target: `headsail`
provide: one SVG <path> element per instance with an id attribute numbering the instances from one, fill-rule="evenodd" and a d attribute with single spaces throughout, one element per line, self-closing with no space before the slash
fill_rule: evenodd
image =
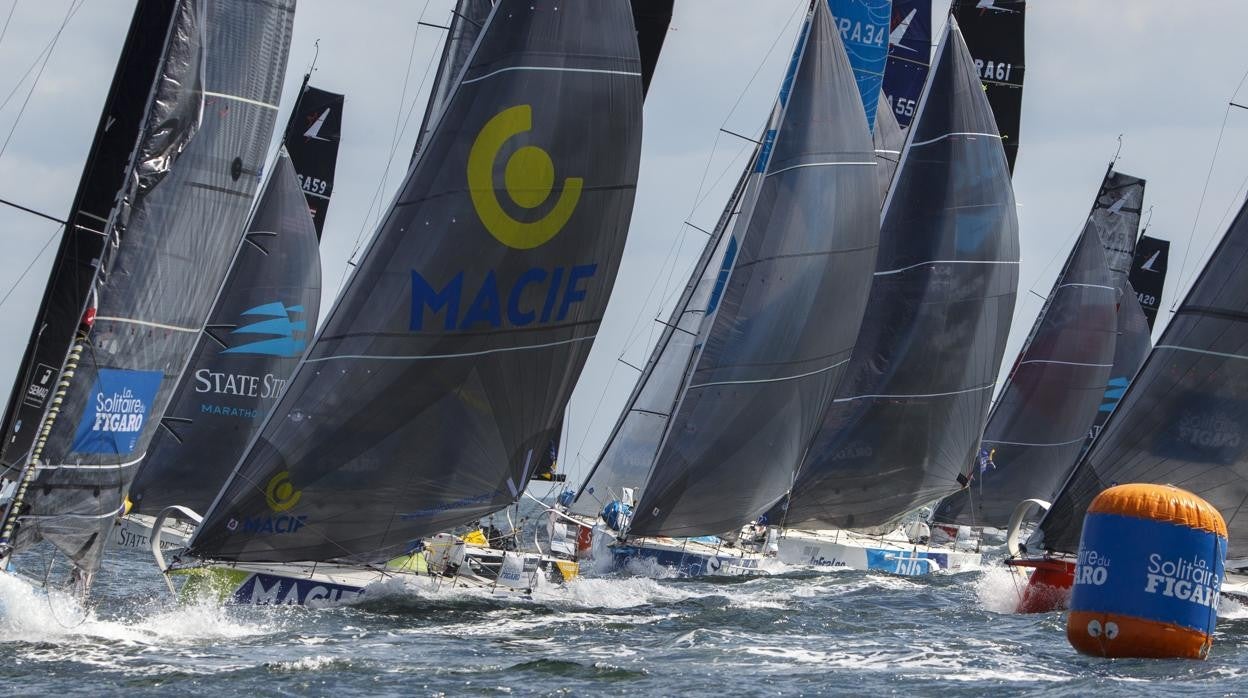
<path id="1" fill-rule="evenodd" d="M 327 91 L 308 85 L 305 78 L 304 86 L 288 121 L 283 141 L 299 184 L 302 188 L 312 217 L 317 239 L 323 234 L 329 203 L 332 196 L 342 124 L 345 96 Z"/>
<path id="2" fill-rule="evenodd" d="M 932 0 L 893 0 L 890 26 L 888 60 L 883 85 L 890 106 L 900 126 L 906 129 L 914 118 L 920 97 L 928 76 L 931 52 L 932 30 Z"/>
<path id="3" fill-rule="evenodd" d="M 756 180 L 748 167 L 742 174 L 719 220 L 694 267 L 691 277 L 666 322 L 662 322 L 663 329 L 610 435 L 570 508 L 573 513 L 593 517 L 611 501 L 621 499 L 624 488 L 640 489 L 645 482 L 684 385 L 684 379 L 698 345 L 697 340 L 705 317 L 715 312 L 740 244 L 731 229 L 747 184 Z M 758 156 L 757 148 L 750 162 Z"/>
<path id="4" fill-rule="evenodd" d="M 1242 272 L 1248 263 L 1248 207 L 1245 203 L 1215 250 L 1102 432 L 1076 468 L 1028 544 L 1030 548 L 1073 553 L 1077 550 L 1085 509 L 1096 495 L 1111 485 L 1135 482 L 1172 484 L 1195 493 L 1220 509 L 1229 529 L 1228 558 L 1248 558 L 1248 521 L 1242 504 L 1248 496 L 1248 407 L 1243 396 L 1248 395 L 1248 276 Z"/>
<path id="5" fill-rule="evenodd" d="M 828 0 L 829 5 L 845 51 L 854 74 L 865 111 L 869 129 L 874 129 L 876 122 L 876 114 L 888 56 L 891 0 Z"/>
<path id="6" fill-rule="evenodd" d="M 320 304 L 321 274 L 316 231 L 290 157 L 282 152 L 278 160 L 210 316 L 133 483 L 130 496 L 137 513 L 155 515 L 169 505 L 182 505 L 201 512 L 207 508 L 270 408 L 276 403 L 314 330 Z"/>
<path id="7" fill-rule="evenodd" d="M 848 371 L 793 486 L 787 510 L 776 510 L 771 521 L 792 526 L 814 521 L 840 527 L 874 527 L 894 522 L 910 509 L 958 490 L 974 460 L 1012 319 L 1018 279 L 1018 228 L 1009 172 L 991 111 L 955 20 L 951 19 L 939 49 L 883 213 L 878 261 L 867 310 Z"/>
<path id="8" fill-rule="evenodd" d="M 1089 219 L 1065 264 L 989 418 L 980 449 L 989 453 L 977 472 L 973 472 L 968 486 L 944 499 L 933 515 L 934 521 L 1005 528 L 1018 501 L 1032 497 L 1051 498 L 1083 449 L 1088 430 L 1102 402 L 1114 355 L 1120 287 L 1113 284 L 1094 221 Z"/>
<path id="9" fill-rule="evenodd" d="M 994 113 L 1011 172 L 1013 171 L 1018 150 L 1024 74 L 1025 0 L 954 0 L 950 11 L 959 23 Z"/>
<path id="10" fill-rule="evenodd" d="M 208 513 L 191 545 L 192 555 L 230 560 L 384 559 L 417 539 L 478 518 L 514 502 L 552 439 L 602 318 L 622 253 L 638 174 L 641 140 L 641 75 L 630 7 L 625 0 L 566 3 L 553 0 L 502 0 L 486 22 L 465 70 L 382 223 L 279 402 Z"/>
<path id="11" fill-rule="evenodd" d="M 753 168 L 763 175 L 747 192 L 737 226 L 741 243 L 717 306 L 699 337 L 699 349 L 629 530 L 635 535 L 699 535 L 731 531 L 766 511 L 786 490 L 849 357 L 866 300 L 878 236 L 878 193 L 871 142 L 853 74 L 826 3 L 816 0 Z"/>
<path id="12" fill-rule="evenodd" d="M 1151 237 L 1142 234 L 1137 243 L 1132 267 L 1129 277 L 1131 283 L 1136 291 L 1150 330 L 1154 327 L 1157 314 L 1161 301 L 1167 269 L 1170 241 Z"/>
<path id="13" fill-rule="evenodd" d="M 81 579 L 88 580 L 98 565 L 106 533 L 122 509 L 129 485 L 171 397 L 240 238 L 272 133 L 284 73 L 293 17 L 293 0 L 242 5 L 221 0 L 185 0 L 178 4 L 161 74 L 154 89 L 123 202 L 110 219 L 112 241 L 94 285 L 94 326 L 80 335 L 64 365 L 63 379 L 46 417 L 27 472 L 31 483 L 19 509 L 5 519 L 18 524 L 15 544 L 19 550 L 41 539 L 52 543 L 74 562 Z"/>
<path id="14" fill-rule="evenodd" d="M 30 338 L 15 380 L 4 417 L 0 453 L 0 474 L 12 479 L 24 464 L 57 381 L 57 374 L 76 332 L 92 288 L 95 271 L 106 244 L 106 225 L 117 195 L 126 184 L 127 166 L 137 142 L 153 84 L 162 67 L 165 44 L 174 13 L 175 3 L 158 0 L 143 0 L 137 4 L 69 215 Z"/>

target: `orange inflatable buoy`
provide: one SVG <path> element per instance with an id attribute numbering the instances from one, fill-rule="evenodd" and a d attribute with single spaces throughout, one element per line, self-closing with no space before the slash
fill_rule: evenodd
<path id="1" fill-rule="evenodd" d="M 1068 641 L 1080 652 L 1105 657 L 1142 657 L 1205 658 L 1211 645 L 1227 548 L 1227 529 L 1223 518 L 1216 508 L 1192 493 L 1168 485 L 1130 484 L 1108 488 L 1094 499 L 1085 517 L 1071 596 L 1067 630 Z"/>

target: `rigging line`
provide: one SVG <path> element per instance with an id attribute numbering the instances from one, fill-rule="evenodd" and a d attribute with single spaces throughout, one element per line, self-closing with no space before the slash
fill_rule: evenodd
<path id="1" fill-rule="evenodd" d="M 0 44 L 2 44 L 17 4 L 17 0 L 13 0 L 3 26 L 0 30 Z"/>
<path id="2" fill-rule="evenodd" d="M 384 207 L 384 203 L 380 203 L 399 142 L 406 129 L 406 123 L 403 118 L 404 106 L 406 102 L 412 64 L 419 35 L 420 23 L 418 19 L 417 29 L 413 33 L 400 101 L 396 115 L 390 150 L 379 182 L 361 223 L 352 251 L 344 268 L 340 286 L 345 283 L 347 274 L 361 248 L 362 239 L 369 227 L 369 222 L 373 217 L 374 207 L 379 206 L 377 216 L 383 215 L 379 207 Z M 430 66 L 426 67 L 425 78 L 420 82 L 423 86 L 433 61 L 438 52 L 433 51 L 430 60 Z M 429 0 L 426 0 L 418 17 L 423 17 L 429 5 Z"/>
<path id="3" fill-rule="evenodd" d="M 1248 70 L 1246 70 L 1227 104 L 1211 160 L 1198 202 L 1197 209 L 1189 235 L 1188 240 L 1184 248 L 1184 253 L 1179 270 L 1179 276 L 1173 288 L 1180 290 L 1184 288 L 1183 282 L 1192 243 L 1198 224 L 1220 150 L 1234 100 L 1248 78 Z M 1179 301 L 1183 297 L 1184 293 L 1177 293 L 1169 310 L 1173 312 Z"/>
<path id="4" fill-rule="evenodd" d="M 67 221 L 63 220 L 42 212 L 16 203 L 2 198 L 0 198 L 0 204 L 6 205 L 11 207 L 62 225 L 67 225 Z"/>
<path id="5" fill-rule="evenodd" d="M 59 238 L 59 234 L 63 228 L 58 226 L 48 238 L 38 252 L 8 289 L 0 300 L 0 308 L 2 308 L 12 294 L 21 284 L 24 279 L 34 266 L 47 250 L 53 241 Z"/>
<path id="6" fill-rule="evenodd" d="M 70 6 L 65 17 L 45 50 L 42 63 L 20 108 L 4 142 L 0 147 L 0 158 L 2 158 L 17 128 L 46 67 L 49 62 L 57 42 L 71 19 L 87 0 L 71 0 Z M 14 90 L 15 93 L 21 83 L 20 81 Z M 9 98 L 5 99 L 6 105 Z M 4 108 L 0 104 L 0 109 Z"/>

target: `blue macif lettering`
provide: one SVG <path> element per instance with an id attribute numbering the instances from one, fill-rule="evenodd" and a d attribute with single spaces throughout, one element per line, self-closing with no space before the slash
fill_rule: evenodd
<path id="1" fill-rule="evenodd" d="M 561 266 L 552 270 L 550 283 L 540 319 L 541 324 L 549 321 L 557 298 L 564 270 Z"/>
<path id="2" fill-rule="evenodd" d="M 465 330 L 480 322 L 487 322 L 493 329 L 501 326 L 501 306 L 495 273 L 491 270 L 486 277 L 472 304 L 465 315 L 459 328 Z"/>
<path id="3" fill-rule="evenodd" d="M 567 285 L 557 318 L 558 322 L 564 320 L 572 304 L 584 300 L 586 296 L 586 290 L 577 287 L 582 280 L 591 278 L 596 272 L 596 264 L 582 265 L 573 267 L 569 275 Z"/>
<path id="4" fill-rule="evenodd" d="M 537 315 L 535 311 L 522 311 L 519 306 L 524 288 L 530 284 L 539 283 L 546 279 L 548 273 L 540 268 L 533 268 L 526 271 L 518 278 L 509 295 L 507 311 L 509 323 L 513 326 L 523 326 L 532 323 Z"/>
<path id="5" fill-rule="evenodd" d="M 410 330 L 422 331 L 424 310 L 427 305 L 433 314 L 445 310 L 444 329 L 453 331 L 458 323 L 459 309 L 463 283 L 463 271 L 459 272 L 446 286 L 439 291 L 434 290 L 417 271 L 411 270 L 411 309 Z"/>

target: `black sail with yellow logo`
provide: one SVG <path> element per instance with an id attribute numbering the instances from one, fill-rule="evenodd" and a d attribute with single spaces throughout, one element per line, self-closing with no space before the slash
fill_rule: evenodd
<path id="1" fill-rule="evenodd" d="M 182 505 L 201 512 L 209 505 L 271 407 L 276 403 L 314 330 L 320 304 L 321 275 L 317 233 L 290 157 L 282 152 L 277 161 L 217 301 L 133 483 L 130 496 L 136 513 L 155 515 L 169 505 Z"/>
<path id="2" fill-rule="evenodd" d="M 204 520 L 190 547 L 195 557 L 248 561 L 377 560 L 403 549 L 413 540 L 478 518 L 514 502 L 553 438 L 600 324 L 616 274 L 631 214 L 640 157 L 642 95 L 637 43 L 628 0 L 576 3 L 504 0 L 492 12 L 460 80 L 375 236 L 279 402 Z"/>

